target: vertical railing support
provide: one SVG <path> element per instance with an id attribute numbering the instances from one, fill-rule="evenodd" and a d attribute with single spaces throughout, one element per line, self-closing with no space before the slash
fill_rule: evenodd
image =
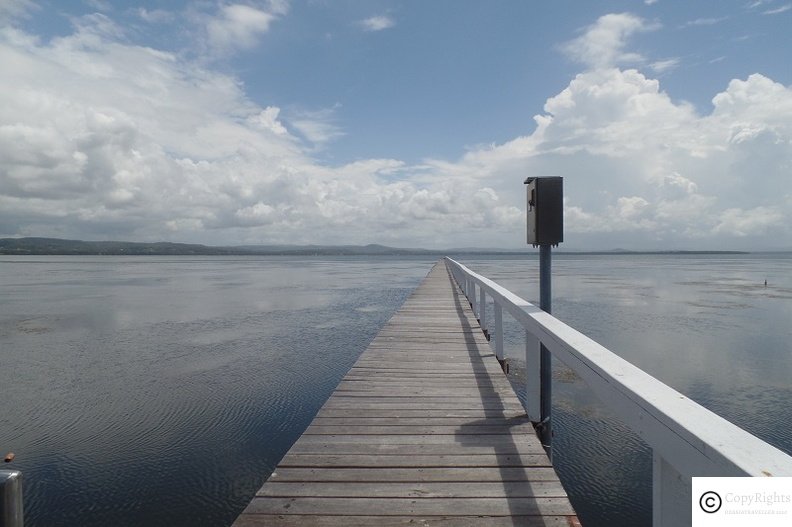
<path id="1" fill-rule="evenodd" d="M 470 293 L 468 298 L 474 315 L 477 319 L 479 318 L 477 309 L 476 286 L 475 282 L 471 277 L 471 286 Z"/>
<path id="2" fill-rule="evenodd" d="M 480 287 L 479 306 L 479 317 L 480 326 L 486 338 L 489 340 L 489 334 L 487 326 L 486 315 L 486 295 L 484 287 Z"/>
<path id="3" fill-rule="evenodd" d="M 503 333 L 502 312 L 502 308 L 500 304 L 497 300 L 494 300 L 494 325 L 493 329 L 490 333 L 490 336 L 494 334 L 495 342 L 495 351 L 496 357 L 503 369 L 504 365 L 504 342 Z"/>
<path id="4" fill-rule="evenodd" d="M 0 527 L 23 527 L 23 510 L 22 487 L 22 472 L 14 470 L 0 470 Z"/>
<path id="5" fill-rule="evenodd" d="M 658 454 L 657 450 L 653 450 L 653 479 L 652 483 L 653 505 L 653 527 L 683 527 L 690 526 L 692 522 L 690 511 L 691 495 L 692 489 L 691 478 L 683 476 L 663 458 Z"/>
<path id="6" fill-rule="evenodd" d="M 526 412 L 530 420 L 535 423 L 541 422 L 541 383 L 540 342 L 532 333 L 525 331 L 526 395 Z"/>

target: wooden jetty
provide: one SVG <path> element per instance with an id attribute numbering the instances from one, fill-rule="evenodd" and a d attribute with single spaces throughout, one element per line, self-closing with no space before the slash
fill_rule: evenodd
<path id="1" fill-rule="evenodd" d="M 464 295 L 453 281 L 445 264 L 439 263 L 368 346 L 311 423 L 233 525 L 239 527 L 266 525 L 300 526 L 423 525 L 482 525 L 579 526 L 575 512 L 521 405 L 499 365 Z"/>

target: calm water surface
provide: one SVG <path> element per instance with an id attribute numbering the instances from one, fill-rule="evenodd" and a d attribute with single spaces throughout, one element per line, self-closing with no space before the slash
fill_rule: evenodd
<path id="1" fill-rule="evenodd" d="M 326 259 L 179 257 L 0 257 L 0 450 L 16 452 L 14 467 L 25 473 L 26 526 L 220 526 L 233 521 L 371 339 L 430 269 L 434 259 Z"/>
<path id="2" fill-rule="evenodd" d="M 133 525 L 216 526 L 231 523 L 373 336 L 432 267 L 434 258 L 134 257 L 0 257 L 0 453 L 15 451 L 14 467 L 24 471 L 27 526 Z M 682 392 L 785 451 L 792 452 L 792 257 L 788 255 L 688 256 L 555 256 L 553 314 Z M 585 526 L 650 525 L 650 450 L 617 422 L 574 375 L 556 362 L 554 391 L 555 461 Z M 533 302 L 538 298 L 536 258 L 461 258 L 462 262 Z M 507 354 L 514 366 L 512 380 L 521 393 L 522 329 L 506 320 Z"/>
<path id="3" fill-rule="evenodd" d="M 553 262 L 553 311 L 554 315 L 697 402 L 788 453 L 792 452 L 792 254 L 754 254 L 750 255 L 555 255 Z M 553 396 L 554 437 L 554 463 L 584 526 L 651 526 L 651 450 L 608 411 L 573 373 L 555 360 Z M 464 259 L 470 268 L 495 280 L 527 300 L 538 304 L 538 267 L 535 259 Z M 522 397 L 523 393 L 524 338 L 522 328 L 505 317 L 506 355 L 518 366 L 511 380 Z"/>

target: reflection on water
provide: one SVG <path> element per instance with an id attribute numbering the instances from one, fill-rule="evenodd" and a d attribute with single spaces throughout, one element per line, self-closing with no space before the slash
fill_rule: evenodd
<path id="1" fill-rule="evenodd" d="M 666 256 L 615 255 L 593 256 L 556 254 L 553 263 L 553 314 L 699 403 L 786 452 L 792 454 L 792 332 L 792 255 Z M 651 524 L 651 453 L 647 446 L 610 414 L 609 410 L 558 360 L 554 366 L 554 461 L 584 526 L 630 526 Z M 496 281 L 530 301 L 538 303 L 538 265 L 535 257 L 464 260 L 466 265 Z M 505 316 L 506 355 L 515 366 L 510 375 L 517 391 L 524 395 L 523 329 Z"/>
<path id="2" fill-rule="evenodd" d="M 430 269 L 433 259 L 337 259 L 304 261 L 286 258 L 58 257 L 25 258 L 1 257 L 0 262 L 0 401 L 0 450 L 16 452 L 14 467 L 25 472 L 26 525 L 35 526 L 166 526 L 230 525 L 375 333 Z"/>
<path id="3" fill-rule="evenodd" d="M 0 454 L 12 450 L 18 455 L 13 467 L 25 471 L 26 517 L 29 526 L 228 525 L 245 505 L 369 341 L 430 269 L 434 259 L 351 258 L 309 259 L 242 257 L 0 257 L 0 401 Z M 792 301 L 792 258 L 788 255 L 694 256 L 592 256 L 558 255 L 554 255 L 553 311 L 556 316 L 693 399 L 785 451 L 792 452 Z M 554 365 L 554 452 L 558 470 L 586 527 L 650 525 L 651 457 L 646 446 L 610 414 L 567 367 Z M 538 265 L 535 257 L 464 258 L 463 262 L 530 301 L 538 299 Z M 506 349 L 516 390 L 523 396 L 523 329 L 505 316 Z"/>

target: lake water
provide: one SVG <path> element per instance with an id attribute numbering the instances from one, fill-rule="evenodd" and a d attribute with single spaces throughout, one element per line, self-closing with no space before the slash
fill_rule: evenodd
<path id="1" fill-rule="evenodd" d="M 202 526 L 229 525 L 310 420 L 358 355 L 429 270 L 435 258 L 137 257 L 0 257 L 0 451 L 17 453 L 12 467 L 25 472 L 26 525 L 35 526 Z M 613 256 L 555 255 L 553 312 L 556 316 L 687 395 L 785 451 L 792 449 L 792 255 L 678 256 Z M 585 526 L 649 525 L 651 453 L 636 437 L 617 422 L 561 364 L 554 365 L 555 462 Z M 459 260 L 533 302 L 538 298 L 536 257 L 464 257 Z M 506 320 L 507 355 L 514 366 L 512 380 L 521 393 L 522 329 Z"/>
<path id="2" fill-rule="evenodd" d="M 706 407 L 788 453 L 792 451 L 792 254 L 749 255 L 555 255 L 553 263 L 553 314 L 637 366 Z M 554 463 L 584 526 L 651 526 L 651 451 L 632 432 L 615 419 L 582 382 L 556 361 L 554 365 L 553 409 L 554 427 Z M 538 304 L 538 267 L 535 261 L 501 258 L 463 261 L 466 265 L 500 283 L 523 298 Z M 524 363 L 524 330 L 514 323 L 503 328 L 508 345 L 505 353 L 518 364 L 518 375 L 511 380 L 520 393 L 525 380 L 519 377 L 519 365 Z"/>

